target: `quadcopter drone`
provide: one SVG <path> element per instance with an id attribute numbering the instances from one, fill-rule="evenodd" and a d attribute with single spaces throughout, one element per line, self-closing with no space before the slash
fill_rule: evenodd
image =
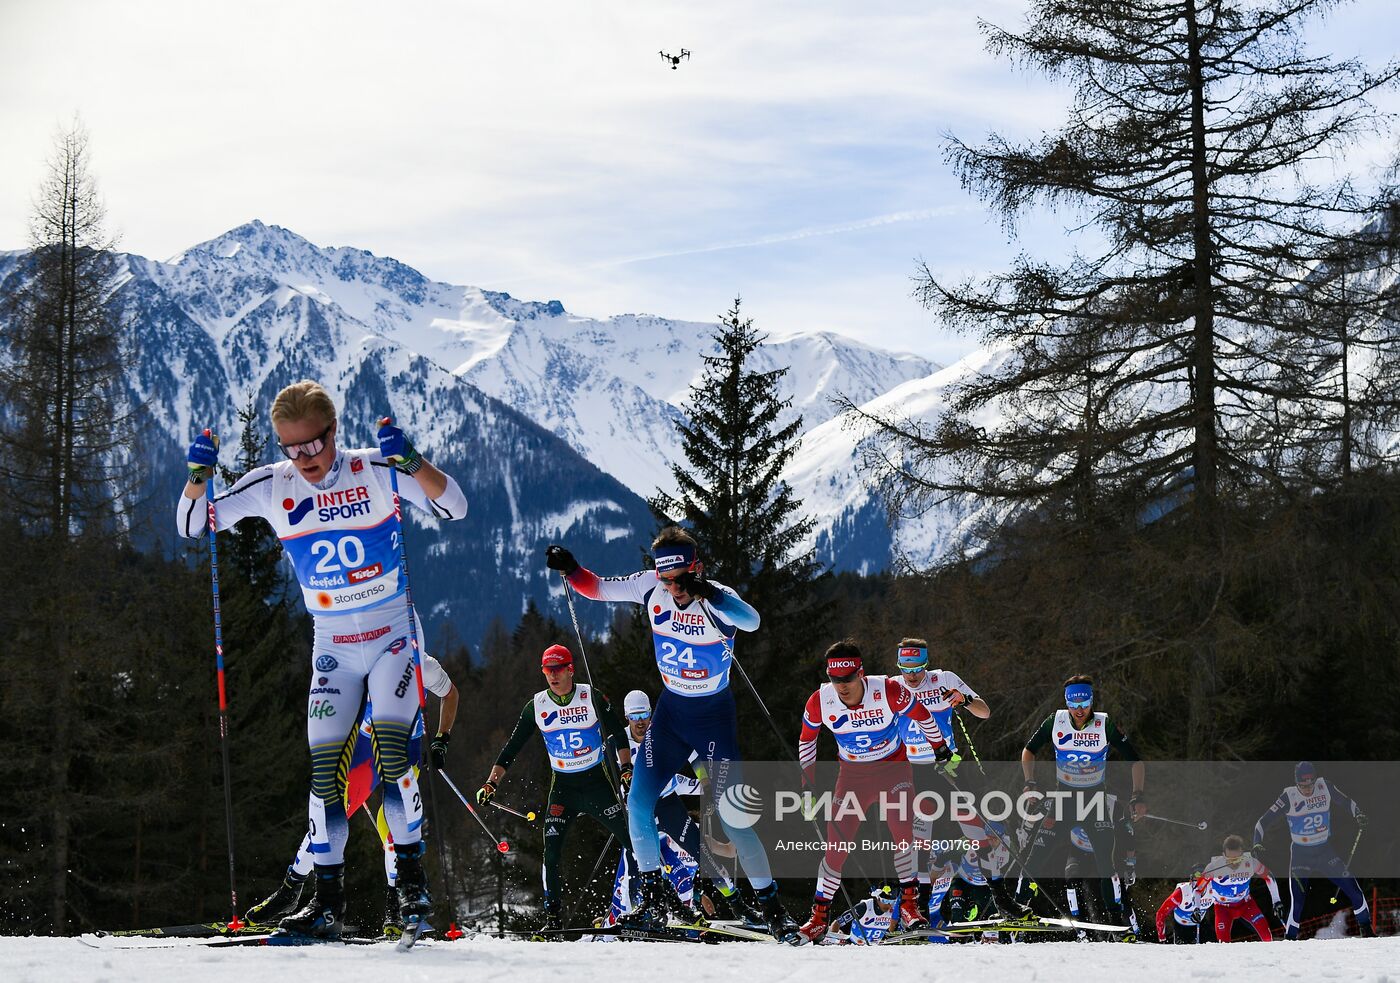
<path id="1" fill-rule="evenodd" d="M 678 69 L 680 61 L 684 59 L 688 60 L 690 56 L 690 51 L 686 49 L 682 48 L 677 56 L 669 54 L 663 50 L 659 52 L 662 58 L 669 63 L 672 70 Z"/>

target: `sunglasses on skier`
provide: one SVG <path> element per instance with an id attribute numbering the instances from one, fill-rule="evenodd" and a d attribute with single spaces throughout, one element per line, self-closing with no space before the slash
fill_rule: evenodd
<path id="1" fill-rule="evenodd" d="M 279 448 L 288 459 L 294 460 L 302 456 L 313 457 L 324 451 L 330 430 L 335 426 L 333 422 L 317 436 L 308 441 L 286 444 L 278 444 Z"/>
<path id="2" fill-rule="evenodd" d="M 651 715 L 651 711 L 640 711 L 626 714 L 626 718 L 630 721 L 644 721 L 650 719 Z"/>

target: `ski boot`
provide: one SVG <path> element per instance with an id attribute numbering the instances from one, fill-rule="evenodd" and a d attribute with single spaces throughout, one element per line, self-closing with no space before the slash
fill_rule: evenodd
<path id="1" fill-rule="evenodd" d="M 798 930 L 801 936 L 805 938 L 809 943 L 818 944 L 825 936 L 828 929 L 830 900 L 818 897 L 813 902 L 811 917 Z"/>
<path id="2" fill-rule="evenodd" d="M 988 883 L 998 914 L 1009 921 L 1022 921 L 1032 916 L 1032 908 L 1013 897 L 1002 878 L 989 878 Z"/>
<path id="3" fill-rule="evenodd" d="M 279 927 L 290 932 L 321 938 L 339 939 L 342 932 L 342 922 L 345 906 L 343 875 L 344 864 L 322 866 L 318 864 L 315 868 L 314 895 L 302 909 L 280 921 Z"/>
<path id="4" fill-rule="evenodd" d="M 803 940 L 798 926 L 785 909 L 780 900 L 777 883 L 774 881 L 764 888 L 755 892 L 755 897 L 759 904 L 766 930 L 778 941 L 790 944 L 800 944 Z"/>
<path id="5" fill-rule="evenodd" d="M 727 894 L 717 883 L 708 882 L 695 890 L 696 906 L 702 916 L 712 921 L 740 921 L 745 928 L 765 933 L 768 929 L 768 925 L 762 914 L 749 904 L 736 884 Z"/>
<path id="6" fill-rule="evenodd" d="M 1372 922 L 1368 921 L 1366 922 L 1358 922 L 1358 927 L 1360 938 L 1377 938 Z"/>
<path id="7" fill-rule="evenodd" d="M 642 872 L 638 875 L 640 894 L 640 900 L 636 908 L 618 919 L 623 926 L 649 931 L 664 931 L 670 916 L 690 924 L 701 923 L 701 917 L 694 909 L 682 901 L 671 883 L 660 870 Z"/>
<path id="8" fill-rule="evenodd" d="M 397 875 L 396 880 L 399 913 L 403 921 L 403 931 L 407 932 L 431 912 L 432 903 L 426 875 L 421 862 L 426 847 L 421 841 L 413 844 L 395 846 Z"/>
<path id="9" fill-rule="evenodd" d="M 728 898 L 730 906 L 742 921 L 745 928 L 762 932 L 769 931 L 769 923 L 762 912 L 751 904 L 737 885 Z"/>
<path id="10" fill-rule="evenodd" d="M 396 940 L 401 939 L 404 929 L 404 922 L 400 912 L 400 902 L 397 887 L 389 884 L 386 889 L 386 899 L 385 912 L 381 935 L 385 939 Z"/>
<path id="11" fill-rule="evenodd" d="M 928 881 L 920 881 L 918 884 L 918 911 L 923 912 L 928 912 L 932 894 L 932 883 Z"/>
<path id="12" fill-rule="evenodd" d="M 900 924 L 905 931 L 911 931 L 928 927 L 928 920 L 923 916 L 919 900 L 919 890 L 916 882 L 909 882 L 902 885 L 898 909 Z"/>
<path id="13" fill-rule="evenodd" d="M 552 905 L 547 902 L 545 908 L 545 922 L 532 936 L 532 941 L 555 942 L 560 942 L 564 940 L 559 932 L 563 927 L 562 915 L 557 905 Z M 601 918 L 595 922 L 595 927 L 599 927 L 597 921 L 604 920 Z"/>
<path id="14" fill-rule="evenodd" d="M 730 902 L 729 896 L 725 895 L 717 883 L 710 879 L 696 877 L 693 883 L 693 892 L 694 906 L 701 915 L 712 920 L 734 920 L 737 916 Z"/>
<path id="15" fill-rule="evenodd" d="M 271 925 L 296 910 L 306 878 L 289 870 L 277 890 L 270 896 L 248 909 L 244 916 L 245 921 L 252 924 Z"/>

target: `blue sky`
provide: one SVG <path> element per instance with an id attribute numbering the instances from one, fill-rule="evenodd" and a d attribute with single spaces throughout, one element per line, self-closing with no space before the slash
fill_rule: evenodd
<path id="1" fill-rule="evenodd" d="M 1022 0 L 866 2 L 590 1 L 368 3 L 246 0 L 218 5 L 172 0 L 0 0 L 0 249 L 24 246 L 28 211 L 56 127 L 79 113 L 92 135 L 95 169 L 123 249 L 162 259 L 254 217 L 287 227 L 322 245 L 353 245 L 405 261 L 435 279 L 491 287 L 595 316 L 635 311 L 709 321 L 740 293 L 759 327 L 775 332 L 825 328 L 950 362 L 976 343 L 942 331 L 909 296 L 918 259 L 950 278 L 997 268 L 1018 249 L 1057 256 L 1066 250 L 1065 221 L 1042 215 L 1020 227 L 1015 243 L 957 183 L 942 158 L 946 130 L 972 140 L 992 130 L 1023 136 L 1058 119 L 1065 94 L 1041 77 L 1020 73 L 984 53 L 975 18 L 1015 26 L 1026 8 Z M 1315 32 L 1322 50 L 1380 61 L 1400 50 L 1392 0 L 1368 0 L 1342 8 Z M 1350 154 L 1348 165 L 1380 160 L 1387 146 L 1376 140 Z M 683 47 L 694 55 L 672 72 L 657 53 Z"/>

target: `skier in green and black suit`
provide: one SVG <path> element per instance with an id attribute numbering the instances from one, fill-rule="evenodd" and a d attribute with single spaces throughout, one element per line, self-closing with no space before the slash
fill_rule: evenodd
<path id="1" fill-rule="evenodd" d="M 546 930 L 563 928 L 561 860 L 568 829 L 578 814 L 587 814 L 599 821 L 625 848 L 630 841 L 623 799 L 630 787 L 632 776 L 631 754 L 623 720 L 605 696 L 587 684 L 575 685 L 572 654 L 567 647 L 555 644 L 543 652 L 540 666 L 549 686 L 525 703 L 514 731 L 499 754 L 486 782 L 476 793 L 477 804 L 485 805 L 494 797 L 502 777 L 536 729 L 542 734 L 549 757 L 552 775 L 543 828 L 544 846 L 543 878 Z M 604 739 L 615 738 L 620 769 L 620 787 L 614 787 L 604 764 Z"/>

